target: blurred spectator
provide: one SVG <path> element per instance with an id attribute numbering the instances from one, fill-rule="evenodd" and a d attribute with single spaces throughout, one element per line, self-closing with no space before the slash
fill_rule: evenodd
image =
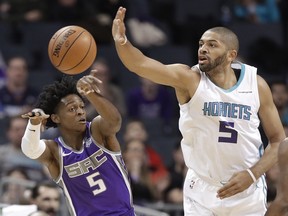
<path id="1" fill-rule="evenodd" d="M 48 1 L 38 0 L 24 0 L 26 1 L 20 0 L 2 0 L 0 3 L 0 15 L 2 20 L 4 21 L 8 21 L 12 23 L 23 22 L 33 22 L 45 20 L 46 12 L 45 10 L 47 5 Z"/>
<path id="2" fill-rule="evenodd" d="M 65 25 L 78 25 L 88 30 L 94 37 L 98 44 L 106 43 L 110 43 L 112 40 L 111 29 L 111 25 L 107 25 L 100 22 L 97 18 L 97 12 L 93 5 L 91 1 L 83 0 L 53 0 L 49 1 L 48 20 L 54 22 L 59 22 Z M 93 1 L 96 2 L 98 1 Z"/>
<path id="3" fill-rule="evenodd" d="M 16 56 L 9 59 L 7 63 L 6 76 L 6 80 L 5 85 L 0 90 L 0 103 L 2 103 L 4 115 L 7 116 L 14 116 L 22 114 L 27 112 L 31 110 L 38 96 L 38 91 L 31 87 L 28 81 L 28 68 L 27 63 L 25 58 L 20 56 Z"/>
<path id="4" fill-rule="evenodd" d="M 237 19 L 253 23 L 270 23 L 277 22 L 280 20 L 278 7 L 277 4 L 276 0 L 235 0 L 234 10 L 235 16 Z"/>
<path id="5" fill-rule="evenodd" d="M 93 26 L 89 29 L 91 34 L 93 35 L 96 40 L 98 44 L 101 43 L 109 44 L 113 42 L 114 41 L 112 37 L 111 30 L 112 23 L 115 15 L 117 11 L 120 6 L 126 7 L 127 3 L 125 2 L 129 0 L 96 0 L 98 1 L 93 0 L 89 0 L 92 6 L 95 11 L 94 16 Z"/>
<path id="6" fill-rule="evenodd" d="M 288 86 L 285 81 L 278 80 L 280 81 L 276 81 L 270 82 L 270 87 L 272 94 L 273 100 L 279 113 L 281 120 L 283 124 L 288 125 Z"/>
<path id="7" fill-rule="evenodd" d="M 181 147 L 180 141 L 176 144 L 174 149 L 172 153 L 173 161 L 173 162 L 169 168 L 170 178 L 170 182 L 168 186 L 165 191 L 165 202 L 177 204 L 179 204 L 183 203 L 183 187 L 185 176 L 186 176 L 187 168 L 185 164 L 183 155 Z"/>
<path id="8" fill-rule="evenodd" d="M 287 137 L 288 135 L 288 126 L 287 128 L 288 122 L 288 87 L 285 81 L 280 80 L 276 80 L 269 83 L 272 94 L 273 100 L 279 113 L 286 135 Z M 279 168 L 277 164 L 276 164 L 266 173 L 267 191 L 267 201 L 268 205 L 275 199 L 277 191 L 277 188 L 276 188 L 279 175 Z"/>
<path id="9" fill-rule="evenodd" d="M 55 216 L 59 215 L 60 216 L 59 212 L 60 212 L 61 197 L 61 193 L 58 187 L 54 182 L 48 181 L 44 181 L 42 182 L 38 182 L 31 190 L 30 198 L 31 204 L 35 204 L 39 210 L 44 212 L 50 216 Z"/>
<path id="10" fill-rule="evenodd" d="M 174 14 L 173 12 L 175 22 L 173 30 L 172 30 L 174 41 L 177 44 L 189 46 L 192 54 L 192 60 L 193 64 L 198 62 L 198 56 L 197 54 L 199 46 L 199 40 L 203 32 L 210 28 L 215 26 L 220 25 L 221 13 L 221 4 L 216 0 L 203 0 L 199 1 L 193 0 L 176 0 L 174 8 Z"/>
<path id="11" fill-rule="evenodd" d="M 28 120 L 17 116 L 18 117 L 10 117 L 8 124 L 7 131 L 6 131 L 8 143 L 0 145 L 0 166 L 1 174 L 5 173 L 6 171 L 19 166 L 25 167 L 27 174 L 31 180 L 38 180 L 43 178 L 43 169 L 40 163 L 36 161 L 26 157 L 23 153 L 21 149 L 21 141 L 25 131 Z"/>
<path id="12" fill-rule="evenodd" d="M 123 157 L 131 180 L 131 184 L 133 199 L 135 203 L 140 205 L 146 202 L 151 202 L 155 201 L 156 197 L 156 191 L 152 184 L 151 177 L 151 171 L 148 162 L 148 158 L 145 147 L 145 144 L 140 140 L 133 139 L 127 142 L 124 147 L 123 153 Z"/>
<path id="13" fill-rule="evenodd" d="M 143 120 L 145 122 L 150 122 L 161 121 L 164 130 L 168 130 L 166 131 L 169 132 L 169 127 L 171 126 L 173 115 L 173 109 L 171 105 L 172 101 L 172 96 L 166 87 L 155 83 L 147 79 L 140 77 L 140 86 L 128 90 L 126 97 L 127 109 L 127 118 L 135 118 Z M 162 128 L 156 128 L 160 130 Z"/>
<path id="14" fill-rule="evenodd" d="M 2 52 L 0 50 L 0 88 L 5 85 L 5 80 L 6 78 L 5 79 L 6 75 L 5 77 L 6 64 L 4 60 Z M 1 113 L 1 109 L 0 111 Z"/>
<path id="15" fill-rule="evenodd" d="M 97 58 L 97 59 L 93 64 L 91 67 L 91 71 L 93 69 L 97 69 L 96 75 L 102 82 L 102 83 L 99 87 L 100 90 L 102 95 L 113 103 L 119 111 L 123 118 L 126 116 L 126 105 L 124 95 L 122 89 L 118 86 L 116 84 L 112 83 L 111 77 L 111 73 L 110 68 L 108 64 L 105 59 L 101 58 Z M 86 107 L 87 115 L 87 119 L 90 120 L 95 117 L 95 108 L 93 107 L 89 104 L 87 104 Z"/>
<path id="16" fill-rule="evenodd" d="M 142 47 L 159 46 L 168 43 L 168 36 L 159 20 L 152 16 L 150 8 L 150 4 L 149 0 L 135 0 L 126 2 L 128 2 L 127 6 L 129 9 L 127 12 L 127 24 L 129 32 L 131 35 L 131 39 L 136 44 Z"/>
<path id="17" fill-rule="evenodd" d="M 96 17 L 99 23 L 103 24 L 101 25 L 111 26 L 115 15 L 117 11 L 120 6 L 125 7 L 127 7 L 127 4 L 128 0 L 100 0 L 94 1 L 96 0 L 89 0 L 89 1 L 94 8 L 96 12 Z"/>
<path id="18" fill-rule="evenodd" d="M 34 183 L 30 180 L 25 168 L 24 168 L 20 166 L 19 167 L 15 167 L 9 170 L 5 173 L 4 177 L 1 178 L 2 186 L 2 192 L 0 195 L 1 202 L 7 204 L 26 204 L 29 202 L 26 198 L 25 192 L 27 188 L 32 187 Z"/>
<path id="19" fill-rule="evenodd" d="M 147 155 L 148 165 L 151 172 L 151 176 L 152 184 L 156 187 L 158 191 L 160 191 L 166 187 L 166 182 L 168 174 L 168 172 L 163 160 L 159 154 L 153 148 L 153 147 L 148 144 L 148 135 L 145 126 L 142 121 L 134 119 L 131 119 L 126 123 L 123 136 L 124 142 L 124 143 L 128 143 L 132 140 L 138 140 L 145 144 L 146 153 Z"/>

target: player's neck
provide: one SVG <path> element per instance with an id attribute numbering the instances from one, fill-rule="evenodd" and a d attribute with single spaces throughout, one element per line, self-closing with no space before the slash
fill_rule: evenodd
<path id="1" fill-rule="evenodd" d="M 78 151 L 82 149 L 83 144 L 84 134 L 82 133 L 72 134 L 74 133 L 70 131 L 68 132 L 64 132 L 60 130 L 61 136 L 66 145 L 72 148 L 73 149 Z"/>
<path id="2" fill-rule="evenodd" d="M 236 74 L 232 68 L 231 67 L 227 69 L 222 68 L 224 69 L 220 70 L 214 70 L 206 73 L 206 75 L 214 84 L 223 89 L 229 89 L 235 85 L 236 84 L 239 77 L 236 76 Z"/>

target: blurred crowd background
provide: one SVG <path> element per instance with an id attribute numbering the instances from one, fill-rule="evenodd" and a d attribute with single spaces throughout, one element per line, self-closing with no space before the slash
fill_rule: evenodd
<path id="1" fill-rule="evenodd" d="M 128 39 L 146 54 L 164 63 L 181 63 L 192 65 L 197 64 L 198 41 L 205 30 L 215 26 L 225 26 L 231 29 L 238 35 L 240 42 L 239 60 L 258 67 L 258 74 L 265 78 L 271 88 L 274 100 L 288 135 L 288 51 L 288 1 L 282 0 L 130 0 L 0 0 L 0 178 L 0 201 L 3 205 L 20 204 L 36 204 L 39 209 L 50 215 L 64 216 L 68 215 L 63 200 L 62 193 L 46 182 L 53 183 L 46 171 L 41 165 L 22 154 L 20 145 L 27 121 L 19 116 L 32 109 L 43 86 L 61 78 L 62 74 L 53 67 L 48 57 L 47 49 L 50 38 L 59 29 L 68 25 L 78 25 L 87 29 L 93 36 L 97 44 L 97 56 L 91 68 L 79 76 L 88 73 L 93 67 L 99 70 L 99 77 L 103 82 L 101 93 L 116 105 L 123 117 L 123 125 L 118 137 L 122 144 L 123 156 L 130 174 L 135 204 L 152 209 L 162 211 L 173 216 L 183 215 L 182 208 L 182 186 L 186 170 L 180 146 L 181 136 L 178 130 L 178 104 L 173 90 L 165 86 L 161 86 L 130 73 L 121 63 L 116 53 L 111 32 L 112 21 L 119 6 L 127 7 L 126 23 Z M 276 166 L 267 173 L 268 193 L 267 198 L 269 202 L 274 199 L 276 192 L 275 186 L 279 172 Z M 42 134 L 42 138 L 51 138 L 59 133 L 56 129 L 49 129 Z M 87 102 L 88 120 L 97 114 Z M 45 194 L 52 194 L 43 206 L 43 189 Z M 267 139 L 263 134 L 263 143 L 267 146 Z M 46 193 L 45 190 L 53 190 L 53 193 Z"/>

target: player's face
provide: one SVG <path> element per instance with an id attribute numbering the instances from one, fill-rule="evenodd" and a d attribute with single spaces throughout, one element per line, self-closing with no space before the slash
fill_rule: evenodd
<path id="1" fill-rule="evenodd" d="M 58 211 L 59 211 L 60 205 L 60 195 L 58 190 L 54 188 L 52 188 L 41 186 L 39 189 L 39 196 L 36 198 L 35 203 L 38 207 L 38 209 L 43 211 L 47 213 L 50 216 L 56 216 Z"/>
<path id="2" fill-rule="evenodd" d="M 226 47 L 224 43 L 222 42 L 219 34 L 213 32 L 207 31 L 202 36 L 199 42 L 198 57 L 198 62 L 200 69 L 204 72 L 208 72 L 214 69 L 219 66 L 226 64 L 227 60 L 227 56 L 228 52 Z"/>
<path id="3" fill-rule="evenodd" d="M 70 129 L 74 130 L 83 131 L 85 130 L 86 122 L 86 113 L 83 100 L 77 95 L 73 94 L 69 95 L 65 96 L 67 97 L 62 98 L 57 108 L 57 113 L 55 117 L 54 117 L 57 122 L 59 127 Z"/>

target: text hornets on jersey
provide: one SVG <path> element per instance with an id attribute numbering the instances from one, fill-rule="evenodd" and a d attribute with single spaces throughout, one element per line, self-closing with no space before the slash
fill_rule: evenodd
<path id="1" fill-rule="evenodd" d="M 251 110 L 251 106 L 244 105 L 242 104 L 238 104 L 226 102 L 205 102 L 204 104 L 203 111 L 203 115 L 210 116 L 221 116 L 225 117 L 242 119 L 246 120 L 250 120 L 251 114 L 252 116 Z"/>

